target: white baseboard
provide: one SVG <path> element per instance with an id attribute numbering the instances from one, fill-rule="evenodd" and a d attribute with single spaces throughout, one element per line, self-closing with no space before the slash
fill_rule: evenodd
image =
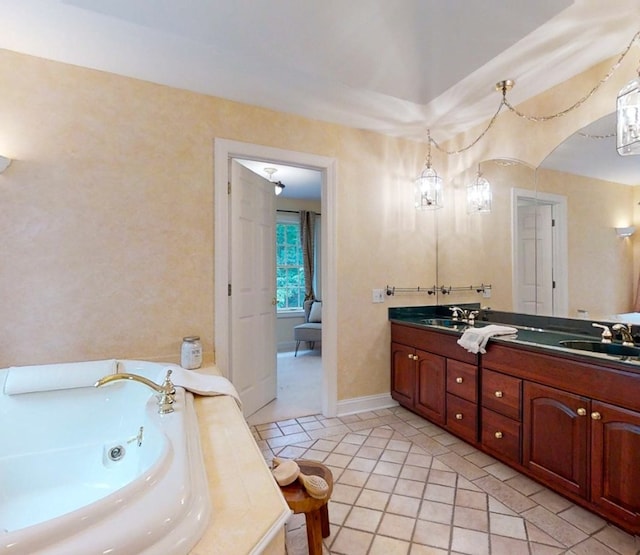
<path id="1" fill-rule="evenodd" d="M 398 403 L 392 399 L 390 393 L 376 395 L 366 396 L 348 399 L 337 402 L 337 416 L 344 416 L 357 413 L 383 409 L 398 406 Z"/>

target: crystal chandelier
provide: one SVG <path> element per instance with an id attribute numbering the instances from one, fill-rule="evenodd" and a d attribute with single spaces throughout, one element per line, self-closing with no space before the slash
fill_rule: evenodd
<path id="1" fill-rule="evenodd" d="M 617 97 L 617 153 L 623 156 L 640 154 L 640 70 L 639 75 L 624 86 L 620 91 Z"/>
<path id="2" fill-rule="evenodd" d="M 430 131 L 428 131 L 428 152 L 425 164 L 425 168 L 415 182 L 415 208 L 418 210 L 430 210 L 442 208 L 442 179 L 433 168 L 431 164 L 431 140 Z"/>
<path id="3" fill-rule="evenodd" d="M 491 212 L 492 196 L 491 186 L 487 179 L 483 177 L 478 166 L 478 172 L 475 181 L 467 187 L 467 211 L 469 214 L 478 213 L 486 213 Z"/>

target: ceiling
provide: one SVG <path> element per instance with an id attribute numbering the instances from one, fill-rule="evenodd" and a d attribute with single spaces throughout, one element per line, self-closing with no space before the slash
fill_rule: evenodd
<path id="1" fill-rule="evenodd" d="M 439 143 L 494 114 L 500 99 L 493 86 L 505 78 L 517 81 L 508 97 L 515 105 L 624 50 L 636 32 L 640 14 L 640 0 L 616 0 L 615 4 L 601 0 L 378 0 L 158 0 L 2 0 L 3 20 L 0 48 L 132 77 L 326 121 L 425 142 L 427 127 Z"/>

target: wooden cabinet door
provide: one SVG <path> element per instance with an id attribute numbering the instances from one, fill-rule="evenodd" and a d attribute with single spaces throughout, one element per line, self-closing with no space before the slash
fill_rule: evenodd
<path id="1" fill-rule="evenodd" d="M 446 379 L 445 375 L 446 361 L 444 357 L 416 349 L 417 361 L 416 376 L 417 382 L 416 386 L 415 411 L 429 419 L 435 423 L 444 425 L 446 421 L 445 404 L 445 395 Z"/>
<path id="2" fill-rule="evenodd" d="M 592 428 L 592 501 L 613 515 L 630 523 L 636 530 L 640 530 L 640 413 L 593 401 L 590 416 Z"/>
<path id="3" fill-rule="evenodd" d="M 402 344 L 392 342 L 391 347 L 391 397 L 403 405 L 412 408 L 414 403 L 416 361 L 414 360 L 415 350 Z"/>
<path id="4" fill-rule="evenodd" d="M 526 381 L 524 381 L 523 431 L 523 465 L 543 481 L 556 488 L 583 497 L 588 497 L 588 477 L 589 433 L 591 420 L 588 415 L 590 410 L 590 399 Z"/>

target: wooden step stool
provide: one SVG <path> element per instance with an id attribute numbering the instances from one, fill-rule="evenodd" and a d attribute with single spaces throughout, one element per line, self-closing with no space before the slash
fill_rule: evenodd
<path id="1" fill-rule="evenodd" d="M 328 504 L 333 488 L 333 478 L 330 469 L 320 462 L 309 460 L 299 459 L 295 460 L 303 474 L 321 476 L 329 486 L 329 491 L 325 499 L 316 499 L 310 496 L 298 479 L 286 486 L 281 486 L 282 493 L 289 507 L 295 514 L 304 513 L 306 522 L 309 555 L 322 555 L 322 539 L 330 536 L 330 529 L 328 513 Z"/>

